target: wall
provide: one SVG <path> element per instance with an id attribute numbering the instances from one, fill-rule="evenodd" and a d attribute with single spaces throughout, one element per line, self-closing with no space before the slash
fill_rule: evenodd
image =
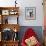
<path id="1" fill-rule="evenodd" d="M 43 9 L 42 2 L 44 1 L 40 0 L 36 1 L 38 0 L 31 0 L 33 1 L 27 0 L 22 1 L 24 0 L 17 0 L 17 2 L 18 4 L 16 5 L 20 7 L 19 14 L 20 12 L 19 23 L 21 26 L 43 26 Z M 25 7 L 36 7 L 36 20 L 26 20 L 25 17 Z M 14 1 L 16 0 L 8 0 L 10 1 L 6 0 L 0 0 L 0 6 L 4 7 L 5 5 L 5 7 L 8 6 L 15 6 L 15 5 Z M 9 20 L 10 20 L 10 19 L 9 18 Z M 13 20 L 13 22 L 14 22 L 14 21 Z"/>
<path id="2" fill-rule="evenodd" d="M 21 3 L 21 8 L 22 10 L 21 11 L 22 13 L 21 14 L 22 17 L 20 17 L 22 19 L 20 20 L 21 25 L 24 25 L 24 26 L 26 25 L 26 26 L 42 26 L 43 25 L 43 6 L 42 6 L 42 0 L 38 0 L 38 1 L 37 0 L 32 0 L 31 2 L 30 0 L 26 0 Z M 27 20 L 25 19 L 25 7 L 36 7 L 36 20 Z M 24 20 L 22 21 L 22 20 Z M 22 22 L 22 23 L 21 22 Z"/>

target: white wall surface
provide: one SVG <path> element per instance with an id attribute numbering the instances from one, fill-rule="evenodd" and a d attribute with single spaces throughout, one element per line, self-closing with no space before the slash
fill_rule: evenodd
<path id="1" fill-rule="evenodd" d="M 19 24 L 22 26 L 43 26 L 43 11 L 42 0 L 17 0 L 17 2 L 18 4 L 16 5 L 20 7 L 19 12 L 20 13 L 19 16 L 20 14 L 19 19 Z M 25 7 L 36 7 L 36 20 L 26 20 L 25 17 Z M 16 0 L 0 0 L 0 6 L 2 7 L 6 6 L 5 7 L 9 6 L 7 7 L 11 6 L 15 6 L 15 5 L 14 1 Z M 14 21 L 13 20 L 13 22 L 14 22 Z"/>

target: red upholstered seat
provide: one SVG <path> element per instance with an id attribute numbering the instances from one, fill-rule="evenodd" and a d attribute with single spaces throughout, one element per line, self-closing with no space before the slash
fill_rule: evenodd
<path id="1" fill-rule="evenodd" d="M 28 28 L 25 33 L 23 38 L 22 39 L 21 45 L 23 46 L 27 46 L 25 42 L 25 39 L 29 39 L 27 38 L 34 36 L 34 37 L 38 37 L 37 36 L 33 29 L 32 28 Z M 39 42 L 34 46 L 41 46 Z M 36 39 L 37 39 L 38 38 L 36 38 Z"/>

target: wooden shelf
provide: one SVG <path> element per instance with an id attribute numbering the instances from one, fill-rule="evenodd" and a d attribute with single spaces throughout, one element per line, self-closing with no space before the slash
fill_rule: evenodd
<path id="1" fill-rule="evenodd" d="M 10 10 L 14 9 L 15 10 L 19 10 L 19 7 L 0 7 L 0 10 Z"/>
<path id="2" fill-rule="evenodd" d="M 0 24 L 1 31 L 6 28 L 12 29 L 14 31 L 15 28 L 17 31 L 18 32 L 20 28 L 19 24 L 14 25 L 16 24 Z"/>
<path id="3" fill-rule="evenodd" d="M 18 33 L 18 31 L 19 31 L 20 27 L 18 23 L 18 17 L 19 17 L 19 7 L 0 7 L 0 20 L 1 20 L 1 24 L 0 23 L 1 41 L 0 41 L 0 46 L 18 46 L 18 43 L 19 42 L 18 39 L 17 39 L 17 41 L 16 41 L 16 38 L 15 41 L 12 40 L 15 38 L 15 33 Z M 13 39 L 11 39 L 8 41 L 6 40 L 6 41 L 3 39 L 2 35 L 5 35 L 3 34 L 4 29 L 11 29 L 10 31 L 14 31 L 14 33 L 12 35 L 14 34 L 14 36 Z M 8 24 L 8 18 L 6 17 L 13 16 L 16 17 L 17 16 L 17 18 L 15 20 L 17 19 L 17 24 Z M 17 38 L 18 38 L 17 34 L 16 35 Z M 9 35 L 7 34 L 7 35 Z M 6 18 L 6 19 L 5 18 Z M 15 22 L 16 22 L 16 21 Z M 11 38 L 12 38 L 12 37 Z"/>
<path id="4" fill-rule="evenodd" d="M 18 43 L 18 41 L 4 41 L 6 42 L 2 41 L 4 42 L 1 41 L 1 45 L 6 46 L 18 46 L 19 41 Z"/>
<path id="5" fill-rule="evenodd" d="M 14 40 L 16 41 L 9 40 L 11 41 L 2 41 L 6 43 L 11 42 L 9 43 L 15 42 L 19 42 L 19 40 Z"/>

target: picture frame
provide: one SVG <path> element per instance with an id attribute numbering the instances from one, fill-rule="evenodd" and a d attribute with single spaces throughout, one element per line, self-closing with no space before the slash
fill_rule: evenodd
<path id="1" fill-rule="evenodd" d="M 28 20 L 35 20 L 36 18 L 36 8 L 34 7 L 25 7 L 25 18 Z"/>

